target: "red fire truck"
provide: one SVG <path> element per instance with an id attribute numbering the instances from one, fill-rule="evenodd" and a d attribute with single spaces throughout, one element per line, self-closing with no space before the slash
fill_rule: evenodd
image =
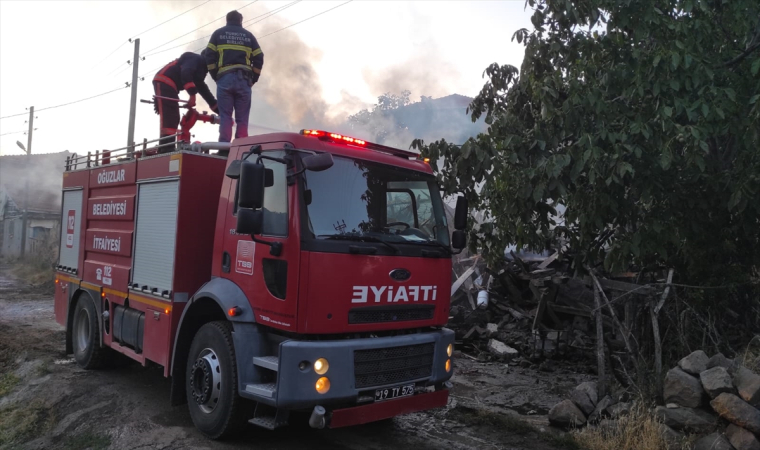
<path id="1" fill-rule="evenodd" d="M 446 405 L 452 368 L 453 332 L 445 328 L 449 314 L 452 253 L 464 247 L 467 207 L 463 198 L 458 199 L 451 240 L 439 188 L 427 162 L 408 152 L 321 130 L 303 130 L 299 133 L 277 133 L 246 137 L 230 143 L 183 144 L 171 153 L 129 150 L 121 156 L 108 152 L 68 161 L 63 176 L 62 227 L 55 296 L 55 319 L 66 328 L 66 351 L 86 370 L 101 367 L 118 352 L 144 365 L 154 363 L 172 380 L 170 398 L 173 404 L 188 403 L 193 423 L 209 438 L 222 438 L 246 422 L 272 429 L 287 424 L 290 412 L 305 411 L 313 428 L 338 427 L 364 423 Z"/>

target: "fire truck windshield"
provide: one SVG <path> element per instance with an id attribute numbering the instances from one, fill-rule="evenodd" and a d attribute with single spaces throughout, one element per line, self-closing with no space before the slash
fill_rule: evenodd
<path id="1" fill-rule="evenodd" d="M 379 241 L 392 244 L 417 244 L 449 247 L 449 238 L 443 203 L 434 176 L 382 164 L 335 156 L 333 168 L 320 172 L 306 172 L 306 189 L 310 190 L 311 203 L 307 206 L 310 232 L 318 239 L 349 239 L 354 236 L 356 240 Z"/>

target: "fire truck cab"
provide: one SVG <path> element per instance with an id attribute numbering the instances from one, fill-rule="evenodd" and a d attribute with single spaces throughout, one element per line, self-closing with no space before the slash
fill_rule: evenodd
<path id="1" fill-rule="evenodd" d="M 446 405 L 451 374 L 454 333 L 444 327 L 449 315 L 452 249 L 464 248 L 467 206 L 462 197 L 457 203 L 454 231 L 450 239 L 444 204 L 431 168 L 417 154 L 319 130 L 303 130 L 299 133 L 275 133 L 240 138 L 231 144 L 208 143 L 165 154 L 134 153 L 68 164 L 63 175 L 63 198 L 60 258 L 56 273 L 55 317 L 66 329 L 66 349 L 84 369 L 101 368 L 117 351 L 143 364 L 156 363 L 172 381 L 170 397 L 174 404 L 188 403 L 193 422 L 208 438 L 223 438 L 247 422 L 270 429 L 286 425 L 291 411 L 310 411 L 309 424 L 316 428 L 353 425 Z M 207 149 L 220 149 L 227 157 L 208 153 Z"/>

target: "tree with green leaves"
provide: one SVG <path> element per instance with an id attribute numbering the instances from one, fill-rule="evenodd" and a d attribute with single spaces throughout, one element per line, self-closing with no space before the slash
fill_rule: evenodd
<path id="1" fill-rule="evenodd" d="M 533 30 L 521 29 L 512 37 L 526 47 L 522 68 L 493 64 L 484 71 L 489 79 L 468 110 L 474 120 L 484 115 L 489 130 L 459 146 L 444 141 L 412 143 L 434 162 L 443 157 L 443 167 L 435 167 L 447 193 L 463 192 L 473 209 L 487 211 L 486 221 L 470 241 L 492 260 L 500 259 L 507 244 L 537 249 L 561 237 L 581 262 L 603 262 L 610 271 L 631 265 L 676 267 L 682 278 L 703 281 L 708 277 L 736 280 L 747 276 L 760 260 L 760 2 L 756 0 L 531 0 Z M 565 205 L 564 223 L 555 224 L 555 207 Z"/>
<path id="2" fill-rule="evenodd" d="M 359 131 L 368 134 L 373 142 L 379 143 L 383 144 L 389 136 L 402 131 L 406 129 L 406 125 L 398 122 L 392 113 L 392 111 L 410 104 L 410 90 L 404 90 L 398 95 L 390 93 L 385 93 L 379 96 L 377 104 L 373 106 L 371 112 L 368 108 L 358 112 L 348 117 L 348 124 L 354 132 Z"/>

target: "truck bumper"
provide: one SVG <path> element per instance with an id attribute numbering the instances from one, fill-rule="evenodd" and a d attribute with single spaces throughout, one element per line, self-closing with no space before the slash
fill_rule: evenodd
<path id="1" fill-rule="evenodd" d="M 428 332 L 389 337 L 316 341 L 290 340 L 280 343 L 276 393 L 270 404 L 279 408 L 290 409 L 310 409 L 319 404 L 328 409 L 338 413 L 337 423 L 348 423 L 350 419 L 342 418 L 351 411 L 359 411 L 367 417 L 388 417 L 413 410 L 426 409 L 429 402 L 436 401 L 436 406 L 448 396 L 447 392 L 442 395 L 443 383 L 451 378 L 453 370 L 450 363 L 447 372 L 447 347 L 454 342 L 454 331 L 442 329 Z M 375 402 L 375 390 L 414 385 L 415 395 Z M 313 370 L 314 362 L 320 358 L 326 359 L 330 365 L 326 373 L 320 375 Z M 330 385 L 329 390 L 321 395 L 314 387 L 320 377 L 328 377 Z M 418 400 L 423 407 L 410 410 L 411 405 L 416 405 Z M 429 393 L 433 389 L 438 392 Z"/>
<path id="2" fill-rule="evenodd" d="M 363 424 L 385 419 L 408 413 L 438 408 L 446 406 L 448 399 L 448 390 L 441 390 L 433 392 L 420 394 L 414 396 L 379 402 L 366 405 L 333 410 L 331 418 L 327 425 L 331 428 L 336 428 Z"/>

